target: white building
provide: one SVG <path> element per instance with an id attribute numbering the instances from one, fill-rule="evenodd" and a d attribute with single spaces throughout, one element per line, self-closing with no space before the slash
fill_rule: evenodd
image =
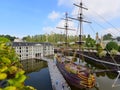
<path id="1" fill-rule="evenodd" d="M 26 42 L 13 42 L 13 45 L 12 45 L 16 52 L 19 56 L 20 61 L 21 60 L 28 59 L 36 58 L 40 58 L 44 56 L 53 55 L 54 53 L 54 46 L 52 44 L 48 43 L 40 43 Z"/>

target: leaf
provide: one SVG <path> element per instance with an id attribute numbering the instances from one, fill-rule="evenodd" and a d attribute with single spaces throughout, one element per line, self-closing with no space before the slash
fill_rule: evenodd
<path id="1" fill-rule="evenodd" d="M 27 76 L 23 75 L 17 79 L 17 82 L 21 83 L 25 81 L 26 77 Z"/>
<path id="2" fill-rule="evenodd" d="M 25 73 L 25 71 L 21 69 L 19 72 L 20 75 L 21 73 L 21 75 Z"/>
<path id="3" fill-rule="evenodd" d="M 30 86 L 26 86 L 25 89 L 26 90 L 36 90 L 34 87 Z"/>
<path id="4" fill-rule="evenodd" d="M 4 89 L 2 90 L 16 90 L 18 89 L 14 86 L 9 86 Z"/>
<path id="5" fill-rule="evenodd" d="M 7 78 L 7 74 L 5 73 L 0 73 L 0 80 L 3 80 Z"/>
<path id="6" fill-rule="evenodd" d="M 15 66 L 11 66 L 9 70 L 10 74 L 12 74 L 16 72 L 17 72 L 18 68 Z"/>
<path id="7" fill-rule="evenodd" d="M 11 62 L 8 58 L 4 57 L 2 57 L 2 62 L 6 64 L 11 64 Z"/>
<path id="8" fill-rule="evenodd" d="M 5 66 L 1 68 L 0 71 L 1 72 L 3 72 L 7 70 L 8 68 L 9 67 Z"/>
<path id="9" fill-rule="evenodd" d="M 10 85 L 14 85 L 15 83 L 14 79 L 9 79 L 8 82 Z"/>

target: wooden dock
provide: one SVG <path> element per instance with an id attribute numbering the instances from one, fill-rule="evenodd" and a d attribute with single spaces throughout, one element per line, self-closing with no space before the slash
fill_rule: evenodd
<path id="1" fill-rule="evenodd" d="M 49 71 L 51 79 L 52 86 L 53 90 L 71 90 L 70 86 L 69 86 L 64 78 L 58 69 L 54 61 L 54 60 L 46 58 L 43 58 L 41 59 L 48 62 Z"/>

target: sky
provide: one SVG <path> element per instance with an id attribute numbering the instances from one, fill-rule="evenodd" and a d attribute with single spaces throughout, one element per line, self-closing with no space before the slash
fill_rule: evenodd
<path id="1" fill-rule="evenodd" d="M 79 4 L 81 0 L 0 0 L 0 34 L 15 36 L 21 38 L 28 35 L 32 36 L 42 34 L 64 33 L 64 30 L 57 29 L 56 27 L 64 27 L 65 23 L 61 18 L 64 18 L 65 14 L 65 12 L 68 12 L 69 17 L 72 17 L 77 18 L 78 13 L 79 9 L 72 4 L 75 3 L 79 5 Z M 84 20 L 86 20 L 91 22 L 93 23 L 83 23 L 82 30 L 82 34 L 88 35 L 89 34 L 94 38 L 96 33 L 98 32 L 99 34 L 99 36 L 103 36 L 104 34 L 111 33 L 114 37 L 119 36 L 120 36 L 120 0 L 82 0 L 83 2 L 83 6 L 89 9 L 87 10 L 83 10 L 84 16 L 83 15 Z M 74 31 L 68 31 L 69 35 L 78 35 L 79 33 L 79 22 L 73 20 L 68 22 L 69 24 L 69 28 L 73 28 L 77 30 Z"/>

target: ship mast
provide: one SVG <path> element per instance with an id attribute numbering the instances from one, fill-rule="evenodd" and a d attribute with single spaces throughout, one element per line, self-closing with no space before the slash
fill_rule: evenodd
<path id="1" fill-rule="evenodd" d="M 63 27 L 55 27 L 59 29 L 64 29 L 65 31 L 65 43 L 66 49 L 68 46 L 68 36 L 67 38 L 68 34 L 68 30 L 76 30 L 74 29 L 67 28 L 70 27 L 68 25 L 68 21 L 72 21 L 68 19 L 68 13 L 66 11 L 65 16 L 66 17 L 61 19 L 65 20 L 65 26 Z"/>
<path id="2" fill-rule="evenodd" d="M 78 17 L 76 18 L 68 17 L 71 19 L 73 19 L 79 21 L 80 29 L 79 37 L 79 41 L 77 42 L 79 45 L 79 52 L 81 50 L 81 46 L 83 42 L 82 39 L 82 28 L 83 22 L 88 23 L 92 23 L 85 20 L 83 20 L 83 8 L 85 10 L 89 10 L 87 8 L 83 7 L 83 5 L 82 0 L 81 1 L 79 5 L 75 4 L 72 4 L 79 8 L 80 12 Z M 80 59 L 80 54 L 79 57 Z"/>

